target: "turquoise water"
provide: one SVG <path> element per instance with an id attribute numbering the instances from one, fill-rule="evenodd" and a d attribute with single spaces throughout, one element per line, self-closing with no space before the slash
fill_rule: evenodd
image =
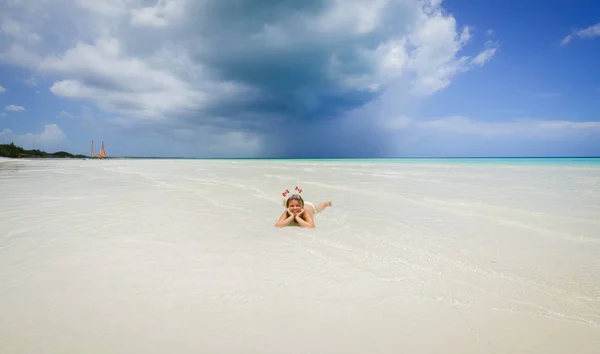
<path id="1" fill-rule="evenodd" d="M 328 159 L 300 160 L 301 161 L 341 162 L 380 163 L 409 164 L 469 164 L 467 165 L 480 164 L 507 165 L 553 165 L 560 166 L 567 165 L 596 166 L 600 167 L 600 158 L 595 157 L 589 158 L 406 158 L 384 159 Z"/>
<path id="2" fill-rule="evenodd" d="M 177 158 L 163 158 L 149 157 L 145 158 L 139 157 L 122 157 L 122 159 L 170 159 L 193 160 L 224 161 L 236 161 L 269 162 L 277 161 L 288 162 L 312 162 L 317 163 L 321 162 L 338 163 L 381 163 L 404 164 L 443 164 L 494 165 L 529 165 L 576 166 L 593 166 L 600 167 L 600 157 L 569 157 L 549 158 L 543 157 L 537 158 L 533 157 L 521 158 L 426 158 L 362 158 L 358 159 L 346 158 L 326 158 L 304 159 L 237 159 L 233 158 L 229 159 Z"/>

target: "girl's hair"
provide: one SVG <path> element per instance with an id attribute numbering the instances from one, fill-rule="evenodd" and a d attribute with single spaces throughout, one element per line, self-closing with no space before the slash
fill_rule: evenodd
<path id="1" fill-rule="evenodd" d="M 286 209 L 288 206 L 289 208 L 289 202 L 294 199 L 299 201 L 302 207 L 304 204 L 304 202 L 302 198 L 299 194 L 292 194 L 285 202 Z"/>

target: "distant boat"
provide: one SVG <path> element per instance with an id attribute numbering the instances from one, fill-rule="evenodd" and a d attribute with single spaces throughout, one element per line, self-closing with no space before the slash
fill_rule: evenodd
<path id="1" fill-rule="evenodd" d="M 101 150 L 99 154 L 99 158 L 103 158 L 106 157 L 106 154 L 104 146 L 104 142 L 102 140 L 102 143 Z"/>
<path id="2" fill-rule="evenodd" d="M 92 139 L 91 154 L 90 158 L 94 158 L 96 157 L 101 159 L 107 157 L 104 146 L 104 141 L 102 141 L 102 144 L 100 152 L 96 155 L 95 156 L 94 146 L 94 142 Z"/>

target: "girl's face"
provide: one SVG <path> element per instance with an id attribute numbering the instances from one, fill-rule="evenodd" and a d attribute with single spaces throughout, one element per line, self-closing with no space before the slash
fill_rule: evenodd
<path id="1" fill-rule="evenodd" d="M 299 200 L 295 200 L 295 199 L 289 201 L 288 207 L 290 211 L 291 212 L 295 214 L 300 212 L 302 210 L 302 206 Z"/>

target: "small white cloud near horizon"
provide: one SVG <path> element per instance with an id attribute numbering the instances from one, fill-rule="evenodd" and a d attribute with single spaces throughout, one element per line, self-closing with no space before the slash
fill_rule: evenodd
<path id="1" fill-rule="evenodd" d="M 418 127 L 433 131 L 442 131 L 446 134 L 453 133 L 483 136 L 483 137 L 500 136 L 508 137 L 525 136 L 532 138 L 552 138 L 562 136 L 566 136 L 571 133 L 600 133 L 600 121 L 586 121 L 556 120 L 522 119 L 490 122 L 474 120 L 468 117 L 458 116 L 450 116 L 432 120 L 415 122 Z"/>
<path id="2" fill-rule="evenodd" d="M 77 119 L 78 118 L 77 116 L 72 114 L 64 110 L 60 112 L 57 118 L 73 119 Z"/>
<path id="3" fill-rule="evenodd" d="M 25 108 L 23 106 L 11 105 L 7 105 L 6 107 L 5 105 L 5 110 L 8 111 L 16 112 L 25 111 Z"/>
<path id="4" fill-rule="evenodd" d="M 0 85 L 0 93 L 4 93 L 6 90 L 3 86 Z"/>
<path id="5" fill-rule="evenodd" d="M 569 43 L 574 37 L 578 37 L 583 39 L 587 38 L 591 38 L 600 37 L 600 23 L 593 25 L 588 27 L 584 29 L 580 29 L 572 31 L 569 35 L 565 36 L 561 41 L 561 45 L 565 45 Z"/>
<path id="6" fill-rule="evenodd" d="M 58 144 L 62 143 L 66 141 L 66 136 L 59 126 L 56 124 L 46 124 L 43 131 L 38 133 L 33 133 L 31 132 L 23 134 L 14 134 L 11 130 L 7 128 L 0 132 L 0 143 L 8 143 L 13 142 L 28 149 L 37 149 L 46 150 L 56 148 Z"/>

